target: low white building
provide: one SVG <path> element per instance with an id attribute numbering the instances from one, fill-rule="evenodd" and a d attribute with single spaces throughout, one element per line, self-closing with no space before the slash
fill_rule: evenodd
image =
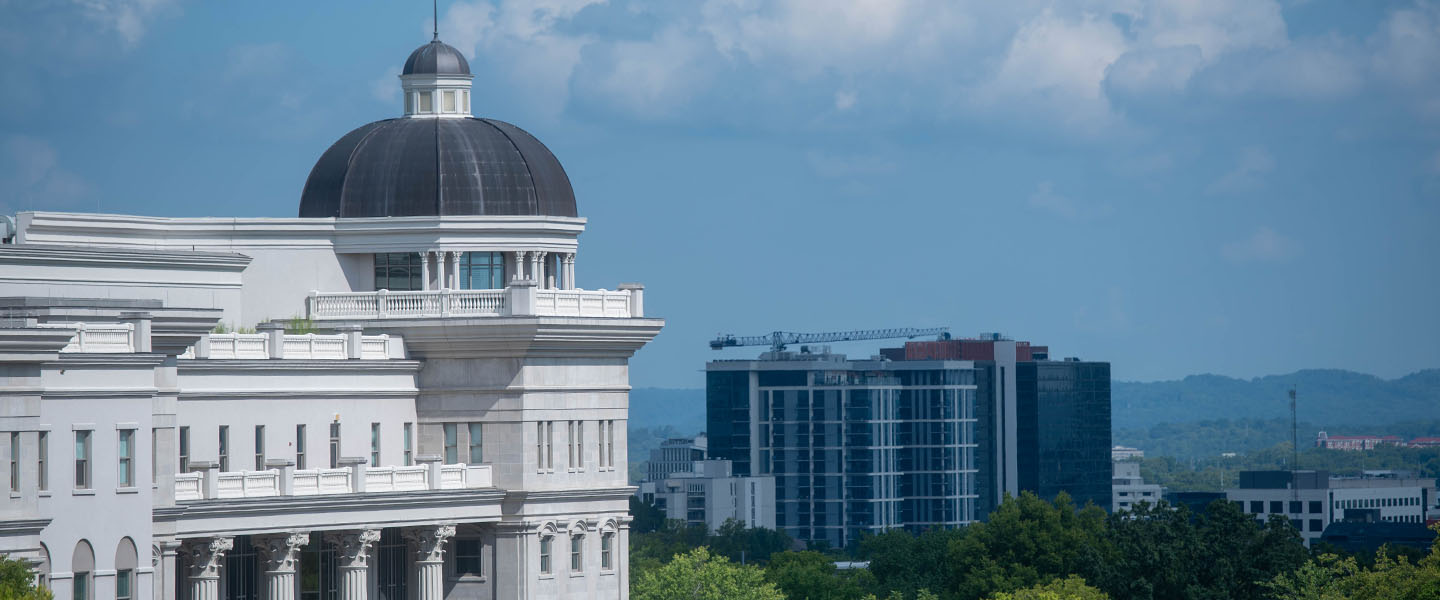
<path id="1" fill-rule="evenodd" d="M 665 512 L 667 519 L 684 521 L 689 525 L 704 525 L 710 531 L 717 530 L 728 521 L 733 520 L 751 528 L 776 529 L 775 478 L 771 476 L 736 476 L 732 473 L 730 460 L 695 460 L 690 469 L 676 472 L 666 478 L 641 482 L 634 494 L 643 501 L 652 504 Z"/>
<path id="2" fill-rule="evenodd" d="M 646 465 L 646 480 L 656 481 L 669 477 L 673 474 L 693 472 L 696 465 L 707 457 L 707 436 L 702 433 L 692 438 L 670 438 L 663 441 L 658 448 L 652 449 Z"/>
<path id="3" fill-rule="evenodd" d="M 1164 496 L 1164 488 L 1157 484 L 1146 484 L 1140 473 L 1140 466 L 1139 462 L 1117 461 L 1113 463 L 1112 496 L 1112 509 L 1117 512 L 1129 510 L 1139 503 L 1144 502 L 1154 505 Z"/>
<path id="4" fill-rule="evenodd" d="M 664 321 L 645 316 L 642 286 L 578 290 L 575 258 L 583 226 L 565 170 L 544 145 L 512 124 L 471 117 L 469 65 L 458 51 L 436 40 L 417 49 L 403 66 L 404 116 L 368 124 L 346 135 L 319 158 L 301 196 L 299 218 L 176 218 L 34 212 L 17 214 L 13 243 L 0 245 L 0 460 L 8 464 L 11 493 L 0 505 L 0 552 L 28 559 L 58 598 L 251 599 L 625 598 L 628 594 L 628 499 L 626 438 L 629 357 L 658 333 Z"/>
<path id="5" fill-rule="evenodd" d="M 1226 497 L 1244 511 L 1262 522 L 1274 515 L 1284 515 L 1301 534 L 1307 545 L 1316 542 L 1329 524 L 1346 520 L 1348 511 L 1378 511 L 1379 522 L 1424 523 L 1428 511 L 1433 510 L 1436 502 L 1436 481 L 1432 479 L 1409 479 L 1382 477 L 1331 477 L 1324 471 L 1280 471 L 1241 471 L 1239 487 L 1225 490 Z"/>

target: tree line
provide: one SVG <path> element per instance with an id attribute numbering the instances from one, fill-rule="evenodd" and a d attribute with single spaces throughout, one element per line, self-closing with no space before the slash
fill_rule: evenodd
<path id="1" fill-rule="evenodd" d="M 635 600 L 705 599 L 792 600 L 1321 600 L 1400 598 L 1440 600 L 1440 545 L 1418 560 L 1385 550 L 1375 556 L 1358 557 L 1310 552 L 1287 520 L 1277 517 L 1262 523 L 1228 502 L 1217 501 L 1198 514 L 1183 507 L 1143 504 L 1132 512 L 1111 515 L 1094 506 L 1077 507 L 1067 495 L 1048 502 L 1028 492 L 1005 499 L 986 521 L 957 529 L 933 529 L 915 533 L 898 530 L 866 536 L 849 552 L 801 550 L 784 533 L 729 524 L 714 533 L 663 519 L 653 507 L 636 502 L 631 541 L 631 593 Z M 868 568 L 839 569 L 836 560 L 869 560 Z"/>

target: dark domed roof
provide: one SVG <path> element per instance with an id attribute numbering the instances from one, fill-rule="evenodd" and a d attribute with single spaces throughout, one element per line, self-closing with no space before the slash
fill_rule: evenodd
<path id="1" fill-rule="evenodd" d="M 459 215 L 578 216 L 571 184 L 558 159 L 537 139 L 514 125 L 497 120 L 470 118 L 400 118 L 374 122 L 347 133 L 320 157 L 307 179 L 301 199 L 299 217 L 370 217 Z"/>
<path id="2" fill-rule="evenodd" d="M 407 59 L 402 70 L 402 75 L 421 74 L 439 74 L 446 75 L 451 74 L 466 75 L 470 74 L 468 62 L 462 53 L 455 48 L 436 39 L 414 50 Z"/>

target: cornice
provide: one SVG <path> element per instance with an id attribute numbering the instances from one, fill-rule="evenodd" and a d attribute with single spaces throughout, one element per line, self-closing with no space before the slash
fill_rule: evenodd
<path id="1" fill-rule="evenodd" d="M 418 372 L 422 365 L 421 361 L 400 359 L 290 359 L 186 359 L 177 361 L 177 370 L 182 373 L 190 372 L 199 373 L 234 371 L 332 371 L 336 372 L 351 371 L 395 371 Z"/>
<path id="2" fill-rule="evenodd" d="M 238 273 L 244 270 L 252 259 L 242 254 L 205 251 L 172 251 L 126 248 L 116 248 L 58 244 L 0 244 L 0 263 L 32 263 L 46 265 L 82 264 L 87 265 L 122 265 L 127 266 L 146 265 L 193 270 L 218 270 Z"/>
<path id="3" fill-rule="evenodd" d="M 354 390 L 332 389 L 315 390 L 299 388 L 280 390 L 263 390 L 247 389 L 241 390 L 183 391 L 177 395 L 179 399 L 188 401 L 215 400 L 286 399 L 300 401 L 311 399 L 354 399 L 375 398 L 379 399 L 392 398 L 414 399 L 417 393 L 415 389 L 400 390 L 352 389 Z"/>
<path id="4" fill-rule="evenodd" d="M 427 524 L 447 522 L 447 518 L 406 520 L 403 515 L 418 510 L 440 508 L 473 508 L 488 504 L 499 508 L 506 497 L 505 491 L 495 488 L 323 495 L 195 501 L 152 510 L 152 519 L 157 522 L 176 522 L 180 535 L 188 536 L 200 533 L 241 533 L 269 530 L 263 526 L 223 532 L 203 532 L 185 531 L 184 523 L 188 520 L 231 518 L 259 519 L 259 523 L 268 523 L 268 517 L 298 513 L 354 512 L 363 511 L 371 513 L 365 520 L 378 524 L 390 523 Z M 305 528 L 314 531 L 333 529 L 354 529 L 354 524 L 334 524 L 316 523 Z M 394 511 L 396 515 L 387 515 L 380 511 Z"/>
<path id="5" fill-rule="evenodd" d="M 35 535 L 39 534 L 43 529 L 49 525 L 52 519 L 48 518 L 36 518 L 34 519 L 17 519 L 0 521 L 0 536 L 8 536 Z"/>
<path id="6" fill-rule="evenodd" d="M 540 357 L 572 358 L 577 357 L 628 358 L 657 335 L 664 326 L 664 319 L 645 318 L 502 317 L 411 319 L 388 319 L 361 321 L 366 330 L 403 335 L 409 352 L 421 358 L 495 358 Z"/>

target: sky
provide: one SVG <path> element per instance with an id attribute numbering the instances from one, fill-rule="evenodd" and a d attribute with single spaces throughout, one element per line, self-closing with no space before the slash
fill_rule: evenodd
<path id="1" fill-rule="evenodd" d="M 755 357 L 762 347 L 711 352 L 705 343 L 717 334 L 949 326 L 957 336 L 994 332 L 1050 346 L 1052 355 L 1111 361 L 1115 380 L 1167 380 L 1205 372 L 1248 378 L 1309 368 L 1345 368 L 1393 378 L 1440 362 L 1440 1 L 1263 0 L 474 0 L 439 2 L 440 37 L 468 54 L 474 74 L 473 112 L 518 124 L 546 143 L 565 165 L 587 224 L 577 259 L 578 284 L 589 289 L 644 282 L 647 314 L 667 318 L 666 330 L 632 360 L 631 381 L 636 387 L 701 387 L 707 359 Z M 306 175 L 325 148 L 354 127 L 401 114 L 398 72 L 408 52 L 430 39 L 431 5 L 415 1 L 204 2 L 175 0 L 0 0 L 0 212 L 51 210 L 178 216 L 295 216 Z M 888 342 L 838 344 L 834 350 L 865 357 Z"/>

